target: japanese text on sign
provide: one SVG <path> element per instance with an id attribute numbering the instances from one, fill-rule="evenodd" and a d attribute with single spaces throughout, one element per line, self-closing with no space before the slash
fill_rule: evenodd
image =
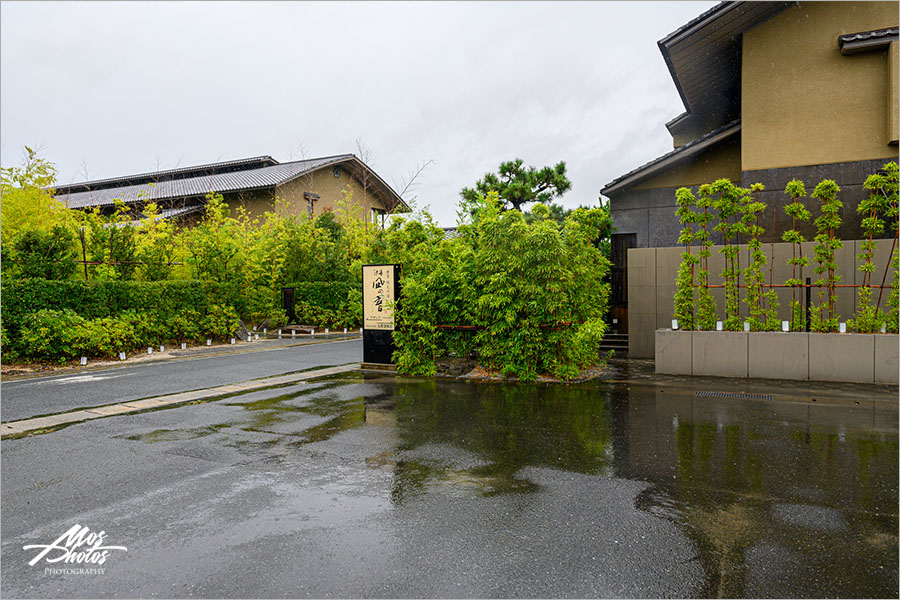
<path id="1" fill-rule="evenodd" d="M 363 266 L 363 284 L 364 328 L 368 329 L 389 330 L 394 330 L 394 318 L 392 305 L 395 300 L 394 295 L 395 286 L 393 265 L 386 265 L 370 266 Z"/>

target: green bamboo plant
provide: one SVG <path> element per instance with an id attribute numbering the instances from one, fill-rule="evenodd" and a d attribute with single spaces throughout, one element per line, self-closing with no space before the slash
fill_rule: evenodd
<path id="1" fill-rule="evenodd" d="M 709 226 L 714 217 L 710 210 L 713 206 L 713 193 L 709 184 L 700 185 L 697 201 L 696 222 L 698 228 L 694 238 L 701 245 L 697 256 L 699 261 L 698 282 L 702 281 L 697 290 L 697 307 L 695 313 L 695 327 L 699 330 L 711 330 L 715 327 L 717 308 L 709 287 L 709 271 L 708 260 L 711 254 L 712 243 Z"/>
<path id="2" fill-rule="evenodd" d="M 676 192 L 676 202 L 678 206 L 675 212 L 683 227 L 676 243 L 684 244 L 685 250 L 681 255 L 682 260 L 679 266 L 676 282 L 676 290 L 674 298 L 674 308 L 673 315 L 682 329 L 689 330 L 694 329 L 695 323 L 695 270 L 701 259 L 691 251 L 692 243 L 696 238 L 692 226 L 698 221 L 698 215 L 692 208 L 696 202 L 694 194 L 687 188 L 679 188 Z"/>
<path id="3" fill-rule="evenodd" d="M 898 333 L 898 316 L 900 305 L 900 251 L 898 251 L 898 215 L 900 211 L 898 207 L 898 164 L 892 161 L 884 165 L 885 179 L 884 194 L 886 199 L 885 217 L 894 231 L 894 237 L 889 262 L 892 275 L 891 289 L 887 301 L 886 330 L 892 333 Z M 879 294 L 879 300 L 876 304 L 876 309 L 880 304 L 881 294 Z"/>
<path id="4" fill-rule="evenodd" d="M 805 186 L 802 181 L 794 179 L 786 185 L 785 192 L 791 199 L 791 203 L 784 207 L 786 215 L 791 217 L 792 223 L 792 228 L 782 234 L 782 240 L 792 244 L 792 258 L 787 261 L 792 268 L 792 277 L 785 282 L 792 289 L 791 314 L 791 322 L 790 327 L 792 331 L 801 331 L 805 329 L 806 320 L 798 294 L 799 289 L 803 284 L 803 267 L 809 265 L 809 258 L 803 256 L 802 245 L 806 240 L 797 228 L 799 222 L 807 222 L 811 217 L 811 213 L 804 205 L 801 199 L 806 196 Z"/>
<path id="5" fill-rule="evenodd" d="M 810 310 L 811 329 L 818 332 L 837 332 L 839 317 L 836 311 L 836 285 L 842 278 L 836 274 L 835 251 L 843 247 L 843 242 L 834 234 L 841 224 L 840 210 L 843 205 L 837 196 L 840 191 L 839 187 L 833 180 L 825 179 L 818 184 L 811 195 L 819 201 L 821 214 L 815 221 L 817 229 L 815 252 L 816 267 L 815 271 L 820 277 L 815 283 L 819 286 L 818 295 L 819 304 Z M 825 314 L 827 296 L 827 317 Z"/>
<path id="6" fill-rule="evenodd" d="M 723 247 L 720 252 L 725 256 L 725 264 L 722 274 L 725 284 L 725 317 L 724 326 L 726 330 L 737 331 L 743 328 L 740 316 L 740 300 L 739 279 L 741 270 L 740 257 L 739 236 L 747 232 L 746 222 L 743 218 L 743 208 L 748 190 L 736 186 L 727 179 L 719 179 L 712 184 L 711 191 L 716 196 L 712 206 L 716 209 L 719 221 L 713 230 L 723 232 Z"/>
<path id="7" fill-rule="evenodd" d="M 750 237 L 748 244 L 750 251 L 750 263 L 745 271 L 746 275 L 746 290 L 745 301 L 747 305 L 751 330 L 756 331 L 771 331 L 777 329 L 777 310 L 778 306 L 777 293 L 770 287 L 767 291 L 763 287 L 765 280 L 761 267 L 767 262 L 760 238 L 765 231 L 759 223 L 761 214 L 765 211 L 767 205 L 759 200 L 759 193 L 765 189 L 761 183 L 755 183 L 749 188 L 752 195 L 752 201 L 748 201 L 743 204 L 744 215 L 743 219 L 745 228 Z"/>
<path id="8" fill-rule="evenodd" d="M 861 226 L 865 237 L 861 247 L 861 251 L 856 257 L 860 263 L 858 270 L 862 275 L 861 287 L 858 288 L 858 302 L 856 316 L 849 324 L 856 331 L 862 333 L 872 333 L 879 331 L 885 319 L 885 315 L 877 306 L 873 306 L 871 300 L 872 275 L 875 269 L 874 256 L 878 244 L 873 240 L 884 232 L 885 222 L 882 217 L 887 208 L 887 199 L 884 191 L 887 184 L 887 177 L 879 172 L 868 176 L 863 187 L 869 191 L 869 195 L 858 203 L 857 211 L 863 215 Z"/>

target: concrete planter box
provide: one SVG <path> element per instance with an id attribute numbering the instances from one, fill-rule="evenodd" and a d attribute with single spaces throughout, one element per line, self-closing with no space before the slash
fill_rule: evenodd
<path id="1" fill-rule="evenodd" d="M 876 334 L 834 334 L 779 332 L 675 331 L 666 329 L 655 331 L 656 373 L 736 377 L 898 384 L 900 364 L 900 336 Z"/>
<path id="2" fill-rule="evenodd" d="M 749 333 L 726 331 L 693 331 L 692 336 L 692 375 L 707 375 L 731 377 L 748 377 L 748 347 Z"/>

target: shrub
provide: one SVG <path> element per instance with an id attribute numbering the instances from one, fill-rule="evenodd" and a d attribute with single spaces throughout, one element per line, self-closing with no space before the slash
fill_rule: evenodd
<path id="1" fill-rule="evenodd" d="M 481 200 L 471 224 L 461 224 L 459 238 L 445 240 L 442 231 L 433 231 L 429 225 L 412 221 L 387 231 L 385 248 L 403 248 L 399 253 L 387 257 L 404 265 L 402 295 L 396 305 L 397 327 L 393 335 L 397 350 L 393 356 L 401 373 L 430 374 L 435 372 L 435 359 L 443 355 L 474 349 L 484 365 L 524 380 L 532 380 L 545 371 L 565 380 L 574 377 L 582 368 L 600 361 L 598 346 L 605 330 L 604 319 L 609 288 L 603 281 L 609 263 L 590 241 L 595 237 L 593 211 L 577 208 L 566 220 L 562 228 L 537 206 L 532 211 L 533 219 L 529 224 L 518 210 L 501 212 L 496 193 Z M 476 326 L 479 330 L 468 341 L 458 332 L 438 325 Z"/>
<path id="2" fill-rule="evenodd" d="M 61 310 L 43 309 L 29 316 L 20 334 L 17 346 L 20 354 L 28 358 L 62 361 L 77 355 L 83 350 L 84 340 L 83 327 L 86 320 L 73 311 L 69 310 Z"/>
<path id="3" fill-rule="evenodd" d="M 351 282 L 341 281 L 330 281 L 328 282 L 302 282 L 293 284 L 296 302 L 334 311 L 341 308 L 351 290 L 359 288 Z"/>
<path id="4" fill-rule="evenodd" d="M 205 336 L 215 339 L 224 339 L 230 337 L 240 326 L 238 314 L 232 307 L 223 305 L 211 305 L 202 322 L 201 331 Z"/>
<path id="5" fill-rule="evenodd" d="M 69 278 L 76 270 L 75 237 L 70 228 L 61 225 L 57 225 L 47 232 L 35 229 L 27 231 L 15 242 L 13 260 L 16 268 L 12 270 L 18 277 L 27 278 L 38 278 L 50 280 L 60 280 Z"/>
<path id="6" fill-rule="evenodd" d="M 192 309 L 183 309 L 171 317 L 169 321 L 169 338 L 181 342 L 188 342 L 202 339 L 201 326 L 201 316 L 199 312 Z"/>
<path id="7" fill-rule="evenodd" d="M 114 357 L 120 352 L 151 344 L 139 336 L 134 325 L 135 318 L 123 318 L 110 316 L 85 321 L 80 329 L 80 334 L 81 355 L 105 357 Z"/>
<path id="8" fill-rule="evenodd" d="M 9 335 L 16 337 L 26 317 L 43 309 L 70 310 L 87 319 L 120 315 L 126 312 L 140 312 L 173 315 L 183 311 L 195 311 L 203 315 L 212 304 L 232 306 L 240 315 L 246 309 L 246 303 L 237 285 L 190 280 L 150 282 L 118 281 L 95 282 L 73 281 L 51 281 L 39 279 L 29 279 L 20 281 L 4 282 L 2 287 L 3 305 L 3 321 Z"/>
<path id="9" fill-rule="evenodd" d="M 283 309 L 278 308 L 274 308 L 269 310 L 265 317 L 268 321 L 270 328 L 280 328 L 288 324 L 287 315 Z"/>

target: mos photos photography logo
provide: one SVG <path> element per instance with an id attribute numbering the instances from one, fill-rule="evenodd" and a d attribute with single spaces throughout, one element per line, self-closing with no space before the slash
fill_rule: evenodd
<path id="1" fill-rule="evenodd" d="M 75 524 L 50 544 L 31 544 L 23 546 L 24 551 L 38 550 L 37 554 L 28 562 L 29 566 L 35 566 L 42 560 L 55 567 L 45 566 L 44 573 L 50 575 L 103 575 L 106 569 L 102 566 L 114 551 L 128 552 L 126 546 L 105 545 L 106 531 L 92 532 L 88 527 Z"/>

